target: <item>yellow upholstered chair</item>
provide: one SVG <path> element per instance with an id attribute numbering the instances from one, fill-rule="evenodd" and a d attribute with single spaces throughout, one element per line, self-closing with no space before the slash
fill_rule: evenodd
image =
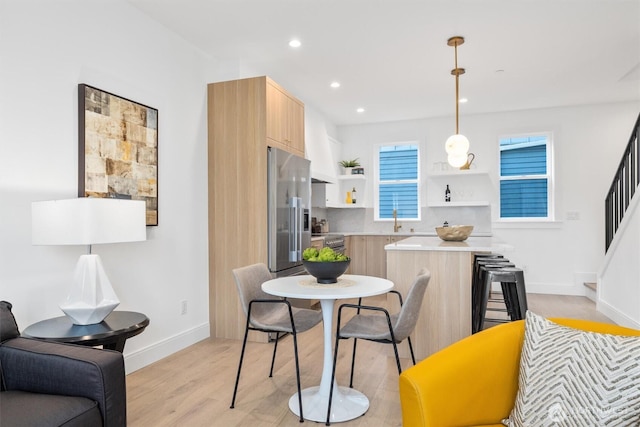
<path id="1" fill-rule="evenodd" d="M 404 371 L 400 377 L 399 389 L 402 411 L 403 427 L 427 426 L 431 427 L 502 426 L 501 420 L 508 417 L 514 405 L 518 388 L 520 357 L 524 336 L 524 320 L 496 326 L 466 338 L 434 354 Z M 553 322 L 573 328 L 601 333 L 630 336 L 640 336 L 640 331 L 615 325 L 583 320 L 551 318 Z"/>

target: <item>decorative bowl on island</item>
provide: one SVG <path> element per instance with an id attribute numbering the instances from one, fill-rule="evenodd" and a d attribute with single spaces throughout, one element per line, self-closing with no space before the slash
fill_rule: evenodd
<path id="1" fill-rule="evenodd" d="M 324 247 L 319 250 L 313 247 L 309 247 L 303 251 L 303 265 L 305 269 L 311 276 L 315 277 L 318 283 L 325 284 L 337 283 L 337 278 L 343 274 L 348 268 L 351 260 L 343 254 L 334 251 L 328 247 Z"/>
<path id="2" fill-rule="evenodd" d="M 471 233 L 474 227 L 470 225 L 452 225 L 450 226 L 444 226 L 436 227 L 436 230 L 438 237 L 445 241 L 463 241 L 467 239 Z"/>

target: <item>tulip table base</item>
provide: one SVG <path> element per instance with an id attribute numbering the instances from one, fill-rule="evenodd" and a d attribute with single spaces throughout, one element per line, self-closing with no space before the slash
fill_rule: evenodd
<path id="1" fill-rule="evenodd" d="M 369 400 L 364 394 L 354 389 L 348 387 L 338 386 L 334 391 L 332 399 L 330 422 L 342 422 L 351 420 L 361 416 L 369 409 Z M 323 423 L 326 422 L 327 416 L 328 395 L 323 396 L 320 390 L 320 385 L 302 390 L 303 412 L 304 419 Z M 298 416 L 300 415 L 298 400 L 298 394 L 296 393 L 289 399 L 289 407 L 292 412 Z"/>

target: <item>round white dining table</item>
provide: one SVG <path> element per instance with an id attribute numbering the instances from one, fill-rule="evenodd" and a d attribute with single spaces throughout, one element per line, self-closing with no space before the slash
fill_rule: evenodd
<path id="1" fill-rule="evenodd" d="M 303 415 L 305 419 L 318 422 L 325 422 L 327 417 L 327 411 L 330 387 L 334 386 L 331 409 L 330 422 L 342 422 L 356 418 L 364 414 L 369 409 L 369 399 L 362 393 L 349 387 L 337 386 L 336 382 L 331 384 L 333 357 L 333 328 L 332 324 L 335 300 L 364 297 L 386 293 L 393 288 L 394 284 L 389 280 L 376 277 L 357 275 L 342 275 L 336 284 L 323 285 L 317 284 L 312 276 L 303 275 L 301 276 L 291 276 L 273 279 L 262 284 L 262 290 L 269 294 L 282 297 L 320 300 L 323 318 L 324 350 L 322 375 L 320 385 L 302 389 Z M 300 413 L 297 392 L 289 399 L 289 409 L 299 417 Z"/>

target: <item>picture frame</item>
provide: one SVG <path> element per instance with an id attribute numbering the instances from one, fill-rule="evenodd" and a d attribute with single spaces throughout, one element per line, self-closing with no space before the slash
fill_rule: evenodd
<path id="1" fill-rule="evenodd" d="M 352 174 L 355 175 L 364 175 L 364 168 L 362 167 L 354 167 L 352 170 Z"/>
<path id="2" fill-rule="evenodd" d="M 86 84 L 78 84 L 78 101 L 79 117 L 78 124 L 79 146 L 78 177 L 78 197 L 118 198 L 123 199 L 144 200 L 146 204 L 146 225 L 151 226 L 158 226 L 158 110 Z"/>

